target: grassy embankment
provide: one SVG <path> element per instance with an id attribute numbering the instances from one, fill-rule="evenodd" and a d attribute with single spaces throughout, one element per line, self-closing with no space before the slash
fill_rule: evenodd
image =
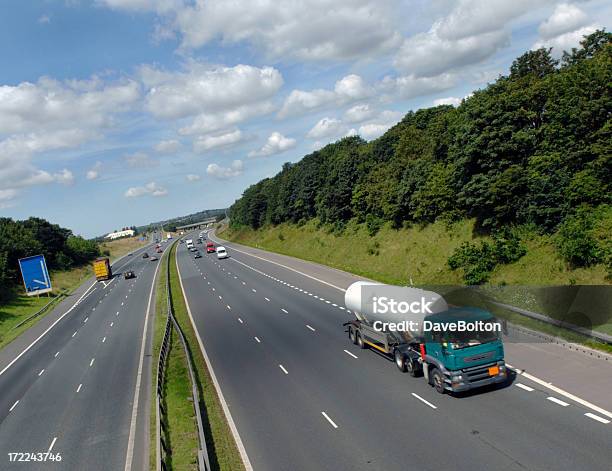
<path id="1" fill-rule="evenodd" d="M 61 294 L 68 294 L 92 275 L 92 269 L 89 264 L 66 271 L 54 271 L 50 273 L 53 289 L 53 293 L 33 297 L 26 296 L 21 285 L 8 297 L 8 301 L 0 306 L 0 349 L 9 343 L 41 319 L 47 313 L 51 311 L 51 309 L 21 326 L 14 328 L 18 324 L 39 310 L 52 300 L 59 301 Z M 108 251 L 111 261 L 146 244 L 135 237 L 102 243 L 100 251 Z"/>
<path id="2" fill-rule="evenodd" d="M 464 241 L 474 241 L 473 230 L 473 221 L 464 220 L 449 226 L 440 222 L 423 227 L 418 226 L 397 230 L 385 226 L 374 236 L 370 236 L 363 225 L 348 224 L 342 234 L 336 234 L 323 227 L 317 227 L 317 221 L 313 220 L 303 225 L 283 224 L 273 227 L 266 227 L 256 231 L 248 228 L 234 229 L 225 229 L 218 235 L 234 242 L 316 262 L 385 283 L 404 285 L 412 281 L 416 286 L 463 285 L 461 270 L 451 271 L 446 260 Z M 609 285 L 603 264 L 588 268 L 572 269 L 558 256 L 551 236 L 529 234 L 523 241 L 528 253 L 515 263 L 497 266 L 491 275 L 489 283 L 481 288 L 502 302 L 526 309 L 551 315 L 535 293 L 543 286 L 562 285 Z M 546 333 L 599 348 L 603 346 L 574 333 L 506 311 L 498 314 L 511 321 Z M 612 324 L 609 318 L 593 328 L 612 335 Z"/>
<path id="3" fill-rule="evenodd" d="M 212 471 L 238 471 L 244 469 L 240 456 L 225 418 L 223 410 L 199 347 L 197 339 L 189 318 L 179 281 L 175 258 L 176 244 L 168 254 L 170 258 L 170 281 L 173 311 L 186 339 L 189 354 L 195 371 L 205 435 Z M 175 332 L 172 339 L 172 347 L 167 367 L 164 401 L 168 411 L 169 418 L 167 439 L 172 451 L 171 468 L 177 470 L 197 469 L 197 431 L 191 398 L 190 382 L 183 348 Z M 164 276 L 158 284 L 155 326 L 155 336 L 153 340 L 153 368 L 156 368 L 166 320 L 165 273 L 161 272 Z M 151 469 L 155 469 L 155 404 L 152 400 L 151 425 Z M 155 391 L 155 369 L 153 375 L 153 391 Z"/>

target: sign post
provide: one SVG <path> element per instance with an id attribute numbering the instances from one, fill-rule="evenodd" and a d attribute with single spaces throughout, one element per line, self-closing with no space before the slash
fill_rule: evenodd
<path id="1" fill-rule="evenodd" d="M 51 281 L 43 254 L 19 259 L 19 264 L 27 296 L 37 295 L 50 292 L 52 290 Z"/>

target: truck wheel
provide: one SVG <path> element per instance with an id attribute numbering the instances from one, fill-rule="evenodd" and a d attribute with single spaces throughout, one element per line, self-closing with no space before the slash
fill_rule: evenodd
<path id="1" fill-rule="evenodd" d="M 406 361 L 405 364 L 406 370 L 410 375 L 410 376 L 414 377 L 418 376 L 419 372 L 419 370 L 417 364 L 414 359 L 409 356 Z"/>
<path id="2" fill-rule="evenodd" d="M 430 372 L 432 384 L 438 393 L 443 394 L 445 393 L 444 382 L 444 377 L 440 370 L 436 368 L 432 368 L 434 369 Z"/>
<path id="3" fill-rule="evenodd" d="M 350 325 L 348 329 L 349 337 L 350 339 L 353 344 L 357 344 L 357 340 L 356 333 L 353 327 L 351 326 Z"/>
<path id="4" fill-rule="evenodd" d="M 366 349 L 367 347 L 360 333 L 358 332 L 356 333 L 357 341 L 357 345 L 358 345 L 360 349 Z"/>
<path id="5" fill-rule="evenodd" d="M 395 350 L 394 356 L 395 360 L 395 363 L 398 369 L 403 373 L 407 371 L 405 358 L 403 354 L 398 350 Z"/>

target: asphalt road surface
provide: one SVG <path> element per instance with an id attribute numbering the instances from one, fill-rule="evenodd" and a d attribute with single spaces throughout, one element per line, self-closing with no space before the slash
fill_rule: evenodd
<path id="1" fill-rule="evenodd" d="M 146 458 L 146 437 L 149 422 L 142 419 L 148 411 L 146 394 L 140 394 L 138 427 L 132 425 L 133 407 L 145 320 L 152 284 L 159 263 L 141 257 L 143 250 L 153 252 L 149 246 L 114 264 L 112 281 L 94 283 L 92 288 L 84 291 L 80 300 L 54 327 L 0 375 L 0 469 L 89 470 L 125 470 L 129 444 L 131 438 L 130 457 L 134 469 L 142 469 Z M 62 462 L 9 462 L 9 453 L 35 453 L 48 451 L 61 454 Z M 127 269 L 135 271 L 136 278 L 125 280 L 122 274 Z M 66 309 L 64 303 L 55 309 Z M 143 379 L 141 386 L 149 388 Z M 47 316 L 58 316 L 54 311 Z"/>
<path id="2" fill-rule="evenodd" d="M 609 470 L 612 459 L 612 429 L 607 417 L 519 375 L 503 388 L 482 390 L 460 397 L 438 394 L 421 378 L 413 378 L 398 371 L 393 362 L 371 350 L 362 350 L 350 343 L 342 325 L 351 316 L 343 307 L 343 292 L 327 284 L 289 269 L 228 248 L 230 259 L 219 260 L 214 253 L 195 260 L 182 243 L 177 252 L 178 266 L 191 313 L 253 469 L 258 470 L 380 470 L 384 469 L 455 470 L 493 469 L 498 470 L 548 470 L 552 469 Z"/>

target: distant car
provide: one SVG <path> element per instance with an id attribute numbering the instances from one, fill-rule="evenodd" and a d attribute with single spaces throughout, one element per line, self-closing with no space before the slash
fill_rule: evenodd
<path id="1" fill-rule="evenodd" d="M 162 253 L 164 251 L 160 248 L 157 248 L 156 252 L 158 253 Z"/>
<path id="2" fill-rule="evenodd" d="M 209 253 L 214 253 L 216 250 L 213 244 L 212 243 L 208 243 L 206 247 L 206 252 Z"/>
<path id="3" fill-rule="evenodd" d="M 220 259 L 228 258 L 228 254 L 225 248 L 226 247 L 220 246 L 216 249 L 217 254 L 217 258 Z"/>
<path id="4" fill-rule="evenodd" d="M 125 271 L 124 274 L 124 279 L 131 279 L 136 277 L 135 273 L 132 271 Z"/>
<path id="5" fill-rule="evenodd" d="M 145 252 L 144 254 L 143 252 L 142 258 L 144 259 L 149 258 L 149 254 Z"/>
<path id="6" fill-rule="evenodd" d="M 193 247 L 192 246 L 189 250 L 192 252 L 197 252 L 198 250 L 197 248 Z"/>
<path id="7" fill-rule="evenodd" d="M 154 256 L 150 258 L 150 261 L 156 261 L 159 259 L 155 256 Z"/>
<path id="8" fill-rule="evenodd" d="M 202 256 L 200 252 L 198 252 L 200 251 L 196 252 L 194 257 L 195 259 L 202 258 Z"/>
<path id="9" fill-rule="evenodd" d="M 129 253 L 126 255 L 131 256 L 133 255 L 133 253 Z"/>

